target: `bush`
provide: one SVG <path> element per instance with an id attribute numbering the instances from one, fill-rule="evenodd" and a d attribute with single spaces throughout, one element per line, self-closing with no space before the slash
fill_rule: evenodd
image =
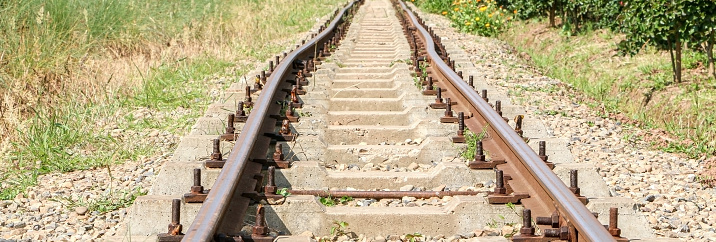
<path id="1" fill-rule="evenodd" d="M 441 0 L 419 0 L 415 1 L 416 5 L 429 12 L 440 14 L 449 18 L 452 22 L 452 26 L 463 32 L 473 33 L 484 36 L 495 36 L 506 28 L 512 18 L 512 13 L 505 9 L 495 0 L 456 0 L 452 2 Z"/>

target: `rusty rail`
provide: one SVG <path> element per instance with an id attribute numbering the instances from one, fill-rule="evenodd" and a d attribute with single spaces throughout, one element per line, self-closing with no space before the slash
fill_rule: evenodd
<path id="1" fill-rule="evenodd" d="M 258 139 L 262 134 L 262 126 L 268 116 L 271 103 L 283 82 L 283 77 L 290 73 L 291 65 L 298 57 L 313 54 L 317 46 L 328 41 L 332 33 L 350 8 L 361 0 L 355 0 L 348 3 L 343 9 L 339 10 L 334 18 L 324 30 L 301 46 L 287 55 L 278 65 L 267 79 L 266 85 L 263 89 L 261 94 L 254 104 L 254 107 L 248 117 L 240 135 L 236 138 L 234 147 L 207 197 L 194 220 L 181 241 L 212 241 L 228 209 L 236 190 L 240 187 L 239 181 L 247 175 L 246 171 L 249 164 L 252 151 L 255 147 Z M 244 214 L 247 207 L 242 207 L 238 214 Z"/>
<path id="2" fill-rule="evenodd" d="M 426 28 L 422 26 L 422 22 L 402 1 L 398 0 L 398 3 L 414 27 L 413 31 L 422 39 L 433 74 L 439 75 L 449 82 L 440 82 L 452 86 L 459 98 L 470 104 L 472 110 L 477 111 L 476 115 L 481 116 L 485 123 L 489 126 L 488 131 L 491 136 L 499 136 L 498 146 L 508 149 L 513 154 L 507 154 L 508 158 L 514 158 L 502 166 L 508 166 L 512 169 L 518 171 L 513 176 L 513 181 L 520 182 L 526 186 L 524 190 L 530 191 L 530 196 L 536 198 L 524 203 L 526 207 L 536 207 L 537 210 L 544 212 L 556 208 L 559 212 L 576 231 L 571 236 L 576 239 L 582 238 L 591 241 L 616 241 L 605 228 L 583 204 L 523 140 L 484 99 L 441 59 L 435 48 L 435 42 Z"/>
<path id="3" fill-rule="evenodd" d="M 289 190 L 288 193 L 295 195 L 309 195 L 325 197 L 342 197 L 346 196 L 356 198 L 394 199 L 399 199 L 403 197 L 427 198 L 435 197 L 456 196 L 465 196 L 476 195 L 487 192 L 473 191 L 355 191 L 333 190 Z"/>

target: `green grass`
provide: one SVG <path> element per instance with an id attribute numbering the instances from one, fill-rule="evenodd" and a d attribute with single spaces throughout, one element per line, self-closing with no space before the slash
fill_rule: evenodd
<path id="1" fill-rule="evenodd" d="M 673 83 L 669 57 L 667 53 L 649 47 L 639 55 L 632 57 L 624 57 L 616 54 L 616 44 L 622 36 L 607 30 L 585 30 L 576 36 L 562 36 L 557 29 L 544 29 L 545 22 L 526 21 L 518 23 L 500 37 L 522 52 L 526 52 L 531 56 L 534 65 L 546 75 L 573 85 L 577 90 L 585 94 L 588 99 L 578 100 L 596 109 L 606 111 L 602 116 L 620 113 L 639 122 L 643 128 L 660 128 L 677 137 L 678 141 L 660 147 L 668 152 L 682 152 L 694 157 L 714 154 L 716 150 L 716 129 L 712 124 L 716 118 L 716 90 L 713 78 L 701 74 L 697 68 L 703 65 L 706 61 L 705 53 L 686 49 L 683 55 L 683 65 L 685 72 L 685 83 Z M 540 31 L 538 37 L 533 34 Z"/>
<path id="2" fill-rule="evenodd" d="M 129 207 L 137 197 L 142 196 L 147 194 L 147 192 L 143 191 L 138 187 L 132 190 L 111 191 L 107 196 L 103 196 L 96 199 L 86 199 L 80 198 L 76 200 L 70 197 L 64 197 L 55 200 L 66 205 L 71 210 L 77 207 L 86 207 L 89 214 L 92 212 L 106 213 L 122 208 Z"/>
<path id="3" fill-rule="evenodd" d="M 0 94 L 8 103 L 0 103 L 0 149 L 3 143 L 10 144 L 8 153 L 0 155 L 0 199 L 11 199 L 28 187 L 36 184 L 38 176 L 49 173 L 98 168 L 158 154 L 159 149 L 146 141 L 148 131 L 157 130 L 177 135 L 184 135 L 213 99 L 210 95 L 212 89 L 225 88 L 254 66 L 255 62 L 267 59 L 297 41 L 297 34 L 313 26 L 316 18 L 329 13 L 333 6 L 343 5 L 343 0 L 308 0 L 285 2 L 279 0 L 230 2 L 217 0 L 144 1 L 134 0 L 103 0 L 92 2 L 72 0 L 0 2 L 0 67 Z M 94 201 L 101 206 L 112 209 L 112 204 L 123 203 L 121 199 L 114 201 Z M 145 109 L 151 116 L 135 116 L 135 111 Z M 124 135 L 112 136 L 114 129 L 121 130 Z"/>
<path id="4" fill-rule="evenodd" d="M 474 160 L 477 146 L 477 142 L 483 140 L 487 135 L 487 129 L 490 127 L 486 125 L 480 133 L 475 133 L 470 130 L 466 129 L 464 133 L 465 141 L 466 146 L 460 150 L 460 156 L 469 161 Z M 488 151 L 483 148 L 483 153 L 488 157 Z"/>

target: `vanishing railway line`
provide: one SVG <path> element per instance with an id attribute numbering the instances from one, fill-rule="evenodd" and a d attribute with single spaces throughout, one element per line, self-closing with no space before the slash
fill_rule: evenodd
<path id="1" fill-rule="evenodd" d="M 473 77 L 463 73 L 434 32 L 402 2 L 385 0 L 352 1 L 337 12 L 316 34 L 289 53 L 276 57 L 251 85 L 234 86 L 227 92 L 236 94 L 210 109 L 214 116 L 196 137 L 195 149 L 209 154 L 175 155 L 176 161 L 163 170 L 168 182 L 136 205 L 133 211 L 148 217 L 133 219 L 136 233 L 169 230 L 158 235 L 159 241 L 236 241 L 240 240 L 273 241 L 276 234 L 296 234 L 307 231 L 326 236 L 336 220 L 348 223 L 353 231 L 367 236 L 408 234 L 418 232 L 427 235 L 462 233 L 480 228 L 501 216 L 523 224 L 511 239 L 522 241 L 602 241 L 623 240 L 617 227 L 617 209 L 611 209 L 609 226 L 603 226 L 585 205 L 587 199 L 580 195 L 576 171 L 571 172 L 569 187 L 553 172 L 554 164 L 547 161 L 544 142 L 540 142 L 540 152 L 535 152 L 526 141 L 529 136 L 523 128 L 523 115 L 508 123 L 508 102 L 488 99 L 486 90 L 476 90 Z M 360 206 L 322 206 L 318 197 L 363 199 Z M 481 139 L 470 145 L 475 158 L 461 162 L 459 151 L 475 140 L 476 135 Z M 146 214 L 161 213 L 170 224 L 166 227 Z M 513 215 L 504 204 L 521 204 L 524 209 Z M 474 187 L 488 180 L 494 182 L 494 187 Z M 178 174 L 192 174 L 190 181 L 180 180 Z M 228 122 L 224 131 L 216 131 L 221 121 Z M 159 208 L 149 208 L 147 204 L 164 204 Z"/>

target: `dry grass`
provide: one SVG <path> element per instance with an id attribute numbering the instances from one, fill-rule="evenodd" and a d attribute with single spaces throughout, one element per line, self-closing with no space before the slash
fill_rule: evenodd
<path id="1" fill-rule="evenodd" d="M 206 97 L 210 87 L 200 82 L 218 75 L 228 75 L 234 78 L 294 42 L 299 34 L 314 25 L 316 18 L 328 14 L 334 7 L 344 4 L 344 0 L 301 0 L 297 1 L 277 0 L 244 0 L 232 2 L 213 0 L 170 1 L 108 0 L 89 2 L 74 0 L 61 0 L 51 1 L 32 0 L 15 2 L 0 3 L 0 31 L 5 37 L 0 42 L 0 143 L 0 177 L 3 181 L 0 190 L 21 187 L 34 181 L 12 181 L 7 178 L 28 172 L 34 177 L 46 172 L 89 168 L 153 152 L 149 148 L 132 146 L 133 139 L 117 141 L 108 136 L 107 128 L 128 126 L 125 116 L 138 108 L 147 108 L 154 112 L 173 110 L 180 107 L 194 109 L 193 116 L 198 115 L 209 101 Z M 104 146 L 80 157 L 66 150 L 85 150 L 90 142 L 100 142 L 92 146 Z M 180 133 L 185 130 L 153 126 L 152 128 L 175 130 Z M 66 166 L 53 166 L 68 160 L 74 160 Z M 198 99 L 186 101 L 176 100 L 183 97 Z M 118 156 L 115 149 L 121 149 L 124 155 Z M 135 127 L 138 133 L 147 127 Z M 112 154 L 101 153 L 112 149 Z M 159 123 L 168 126 L 176 123 Z"/>

